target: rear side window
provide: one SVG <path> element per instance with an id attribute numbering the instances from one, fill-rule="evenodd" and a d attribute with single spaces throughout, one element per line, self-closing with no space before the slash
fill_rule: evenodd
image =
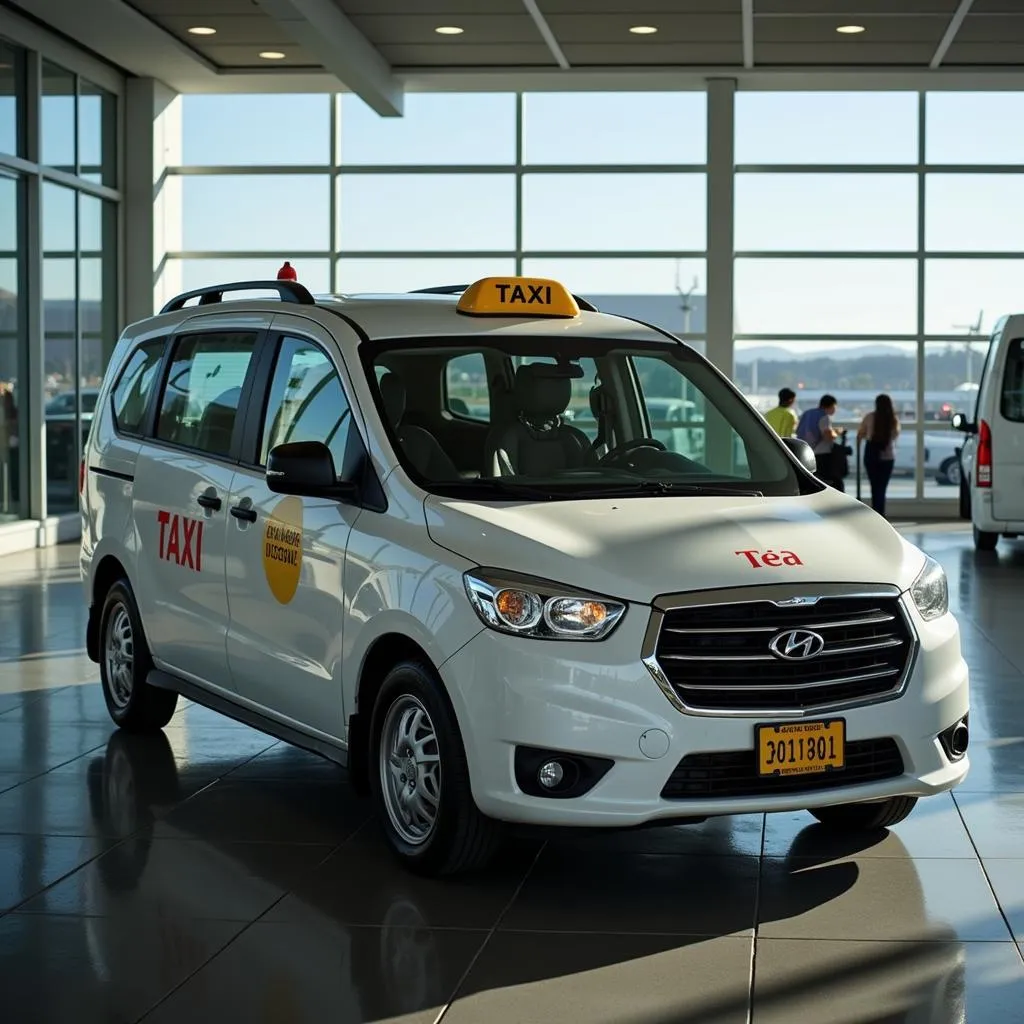
<path id="1" fill-rule="evenodd" d="M 1024 339 L 1015 339 L 1009 346 L 1006 365 L 1003 377 L 1001 397 L 1001 413 L 1004 418 L 1013 422 L 1024 422 Z"/>
<path id="2" fill-rule="evenodd" d="M 144 343 L 134 350 L 121 373 L 112 393 L 113 413 L 116 428 L 121 432 L 129 434 L 141 433 L 147 408 L 157 379 L 157 374 L 164 352 L 166 339 L 156 339 Z M 84 412 L 93 412 L 86 400 Z M 96 396 L 91 396 L 94 408 Z"/>
<path id="3" fill-rule="evenodd" d="M 490 406 L 486 364 L 482 353 L 476 352 L 451 358 L 446 364 L 445 387 L 446 410 L 454 416 L 490 422 Z"/>
<path id="4" fill-rule="evenodd" d="M 157 429 L 159 439 L 213 455 L 228 457 L 244 383 L 256 347 L 258 331 L 201 334 L 182 337 L 176 347 L 160 402 Z"/>

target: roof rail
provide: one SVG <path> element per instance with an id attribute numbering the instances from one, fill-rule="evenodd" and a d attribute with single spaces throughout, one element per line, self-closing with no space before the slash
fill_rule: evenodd
<path id="1" fill-rule="evenodd" d="M 303 286 L 295 281 L 284 280 L 248 281 L 209 286 L 179 294 L 165 304 L 160 311 L 161 314 L 181 310 L 189 299 L 199 297 L 199 305 L 219 304 L 223 299 L 224 293 L 229 292 L 256 290 L 272 290 L 278 293 L 282 302 L 304 305 L 316 305 L 315 300 L 310 292 Z"/>
<path id="2" fill-rule="evenodd" d="M 413 290 L 410 294 L 428 294 L 449 295 L 460 294 L 466 291 L 470 285 L 445 285 Z M 581 310 L 593 312 L 598 312 L 597 307 L 587 300 L 579 296 L 574 294 L 573 298 Z"/>

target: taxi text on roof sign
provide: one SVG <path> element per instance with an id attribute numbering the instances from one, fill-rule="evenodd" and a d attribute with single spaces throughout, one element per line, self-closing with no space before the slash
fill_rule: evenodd
<path id="1" fill-rule="evenodd" d="M 571 318 L 579 315 L 580 309 L 575 299 L 561 283 L 550 279 L 514 277 L 489 277 L 477 281 L 464 292 L 457 305 L 458 312 L 478 316 L 510 316 Z"/>

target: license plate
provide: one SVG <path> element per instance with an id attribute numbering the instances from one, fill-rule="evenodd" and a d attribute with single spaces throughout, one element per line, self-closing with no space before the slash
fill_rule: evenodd
<path id="1" fill-rule="evenodd" d="M 806 721 L 755 726 L 759 774 L 763 776 L 785 776 L 820 773 L 844 768 L 845 722 L 841 719 L 820 721 Z"/>

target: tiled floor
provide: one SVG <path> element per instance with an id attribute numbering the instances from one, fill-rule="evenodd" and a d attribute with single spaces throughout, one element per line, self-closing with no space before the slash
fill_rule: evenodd
<path id="1" fill-rule="evenodd" d="M 0 560 L 0 1022 L 123 1022 L 378 1022 L 648 1024 L 755 1022 L 854 1024 L 1024 1023 L 1024 545 L 1003 544 L 995 556 L 976 556 L 963 528 L 911 526 L 904 532 L 945 563 L 973 674 L 971 774 L 956 793 L 926 801 L 896 829 L 853 842 L 825 836 L 806 813 L 713 820 L 699 826 L 513 846 L 483 878 L 430 883 L 401 872 L 387 857 L 365 804 L 351 793 L 343 771 L 185 702 L 164 736 L 136 740 L 112 730 L 83 642 L 85 620 L 73 547 Z"/>

